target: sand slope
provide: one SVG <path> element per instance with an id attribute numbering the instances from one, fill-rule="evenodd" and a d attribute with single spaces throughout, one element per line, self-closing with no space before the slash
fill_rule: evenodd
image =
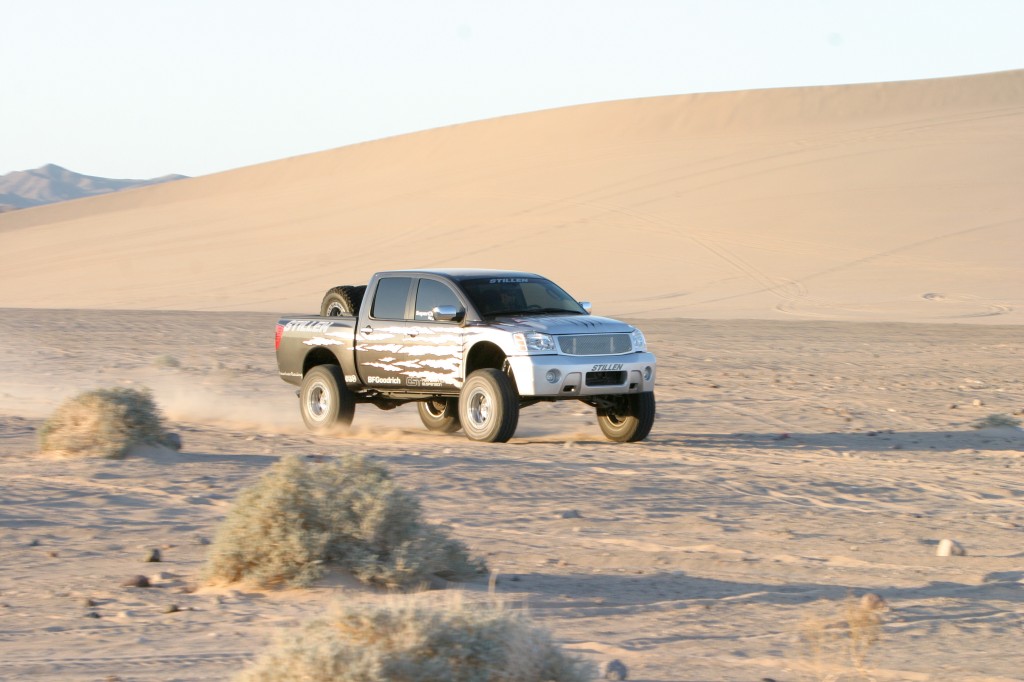
<path id="1" fill-rule="evenodd" d="M 509 267 L 541 271 L 606 313 L 653 317 L 739 317 L 1024 323 L 1024 70 L 989 75 L 915 82 L 710 94 L 621 101 L 541 112 L 428 131 L 133 191 L 0 216 L 0 306 L 220 310 L 311 311 L 325 289 L 335 284 L 361 281 L 382 268 L 429 266 Z"/>

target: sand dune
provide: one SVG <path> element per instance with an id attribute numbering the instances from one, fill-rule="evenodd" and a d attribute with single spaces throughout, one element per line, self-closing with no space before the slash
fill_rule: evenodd
<path id="1" fill-rule="evenodd" d="M 651 317 L 1024 322 L 1024 70 L 979 76 L 913 82 L 693 95 L 621 101 L 526 114 L 422 132 L 177 182 L 0 216 L 0 306 L 19 307 L 284 311 L 312 311 L 329 285 L 364 281 L 377 269 L 426 266 L 508 267 L 542 271 L 604 313 Z"/>

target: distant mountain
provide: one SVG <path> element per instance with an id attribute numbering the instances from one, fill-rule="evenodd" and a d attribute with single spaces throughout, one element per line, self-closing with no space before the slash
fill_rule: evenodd
<path id="1" fill-rule="evenodd" d="M 0 176 L 0 212 L 37 206 L 177 180 L 187 177 L 182 175 L 168 175 L 157 178 L 144 180 L 128 179 L 112 179 L 85 175 L 74 172 L 53 164 L 48 164 L 39 168 L 25 171 L 16 171 Z"/>

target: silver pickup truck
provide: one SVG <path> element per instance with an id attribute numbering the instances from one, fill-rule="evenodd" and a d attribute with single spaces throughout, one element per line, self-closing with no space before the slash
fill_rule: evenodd
<path id="1" fill-rule="evenodd" d="M 326 292 L 319 316 L 287 316 L 277 322 L 276 353 L 281 378 L 299 387 L 300 412 L 307 427 L 316 433 L 344 429 L 351 423 L 356 404 L 369 403 L 386 410 L 407 402 L 416 402 L 422 422 L 431 431 L 451 433 L 462 429 L 472 441 L 505 442 L 515 434 L 521 408 L 542 401 L 577 399 L 595 408 L 598 424 L 606 437 L 619 443 L 646 439 L 654 422 L 656 361 L 639 329 L 619 321 L 590 315 L 590 304 L 578 302 L 546 278 L 523 272 L 460 269 L 377 272 L 367 286 L 338 286 Z"/>

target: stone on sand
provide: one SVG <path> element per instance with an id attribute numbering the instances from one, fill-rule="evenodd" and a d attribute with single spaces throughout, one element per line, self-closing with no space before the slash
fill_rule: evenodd
<path id="1" fill-rule="evenodd" d="M 602 679 L 613 680 L 626 680 L 628 675 L 628 670 L 624 663 L 617 659 L 613 659 L 602 664 L 600 671 Z"/>
<path id="2" fill-rule="evenodd" d="M 946 538 L 941 540 L 938 544 L 936 552 L 936 556 L 946 557 L 949 556 L 962 556 L 966 555 L 966 551 L 962 545 L 951 539 Z"/>

